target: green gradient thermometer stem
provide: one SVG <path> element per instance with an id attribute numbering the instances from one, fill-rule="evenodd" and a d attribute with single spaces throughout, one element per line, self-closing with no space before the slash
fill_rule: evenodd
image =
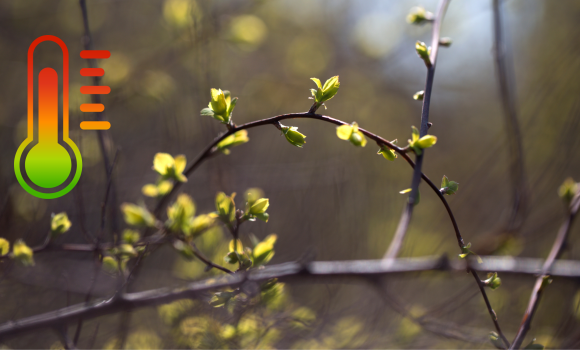
<path id="1" fill-rule="evenodd" d="M 28 120 L 27 137 L 18 148 L 14 161 L 14 168 L 16 177 L 21 186 L 30 194 L 43 199 L 49 199 L 61 197 L 71 191 L 79 181 L 82 171 L 82 159 L 79 149 L 69 137 L 69 59 L 68 50 L 64 42 L 57 37 L 49 35 L 38 37 L 30 46 L 28 52 Z M 61 48 L 63 55 L 63 140 L 73 151 L 76 161 L 76 169 L 73 179 L 66 187 L 56 192 L 42 192 L 31 187 L 24 178 L 21 172 L 21 158 L 24 151 L 30 143 L 34 141 L 34 85 L 33 56 L 36 46 L 45 41 L 51 41 L 57 43 Z M 38 98 L 38 143 L 28 153 L 25 160 L 25 170 L 30 180 L 39 187 L 49 189 L 62 185 L 69 176 L 72 169 L 70 155 L 63 146 L 58 143 L 58 74 L 51 68 L 45 68 L 39 74 L 38 83 L 39 87 Z"/>

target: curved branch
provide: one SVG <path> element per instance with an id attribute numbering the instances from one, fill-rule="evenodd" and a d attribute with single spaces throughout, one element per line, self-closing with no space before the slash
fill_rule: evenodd
<path id="1" fill-rule="evenodd" d="M 580 208 L 580 190 L 578 190 L 570 204 L 568 216 L 560 228 L 554 243 L 548 257 L 543 266 L 541 275 L 537 279 L 526 310 L 523 317 L 521 325 L 510 349 L 519 349 L 531 325 L 532 320 L 539 303 L 544 287 L 548 284 L 547 280 L 552 272 L 555 260 L 562 254 L 574 219 Z"/>

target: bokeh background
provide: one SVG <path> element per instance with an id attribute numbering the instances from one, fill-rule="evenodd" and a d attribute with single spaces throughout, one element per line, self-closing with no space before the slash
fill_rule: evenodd
<path id="1" fill-rule="evenodd" d="M 417 26 L 406 24 L 406 15 L 414 4 L 435 12 L 437 1 L 272 0 L 266 1 L 167 0 L 87 0 L 94 48 L 111 50 L 111 58 L 98 63 L 106 73 L 101 83 L 113 89 L 104 99 L 104 116 L 113 126 L 104 134 L 108 158 L 119 152 L 113 173 L 115 191 L 107 216 L 105 235 L 110 241 L 126 227 L 119 209 L 120 203 L 143 201 L 152 209 L 156 200 L 144 197 L 140 188 L 158 177 L 151 167 L 154 153 L 184 154 L 191 161 L 225 127 L 198 112 L 208 104 L 211 87 L 230 90 L 239 99 L 233 118 L 239 124 L 284 113 L 307 111 L 313 76 L 325 80 L 340 74 L 341 90 L 322 113 L 360 126 L 405 145 L 412 125 L 419 125 L 421 106 L 411 95 L 424 88 L 426 69 L 414 50 L 415 40 L 430 42 L 432 25 Z M 440 49 L 432 97 L 430 133 L 438 136 L 438 144 L 427 152 L 423 170 L 436 184 L 443 175 L 460 183 L 460 191 L 449 200 L 463 234 L 479 253 L 546 258 L 565 211 L 556 191 L 566 177 L 580 178 L 579 144 L 580 84 L 580 1 L 510 0 L 502 6 L 513 69 L 527 190 L 520 225 L 506 228 L 513 205 L 509 144 L 515 136 L 506 131 L 493 56 L 493 15 L 491 1 L 451 1 L 441 32 L 453 39 L 452 47 Z M 106 185 L 106 174 L 96 132 L 79 130 L 79 122 L 95 118 L 77 108 L 89 100 L 77 90 L 91 81 L 76 73 L 88 63 L 77 56 L 82 48 L 83 24 L 78 1 L 0 0 L 0 235 L 13 242 L 22 237 L 30 246 L 43 243 L 52 213 L 66 211 L 74 226 L 58 243 L 84 243 L 83 232 L 97 233 Z M 250 142 L 205 162 L 181 189 L 195 199 L 198 212 L 212 212 L 217 191 L 243 193 L 248 187 L 261 187 L 270 201 L 270 221 L 243 225 L 241 236 L 278 234 L 274 264 L 314 256 L 316 260 L 379 259 L 386 252 L 407 198 L 397 192 L 409 187 L 412 170 L 401 158 L 392 163 L 377 155 L 374 143 L 360 149 L 338 139 L 333 125 L 313 120 L 285 121 L 308 136 L 303 150 L 290 145 L 273 126 L 249 130 Z M 287 284 L 286 297 L 295 305 L 309 307 L 318 320 L 297 336 L 283 331 L 270 343 L 245 346 L 353 348 L 489 348 L 491 344 L 477 341 L 494 329 L 471 276 L 426 273 L 388 279 L 388 289 L 415 315 L 426 314 L 469 330 L 477 339 L 472 343 L 449 339 L 424 330 L 388 306 L 368 284 Z M 71 53 L 71 137 L 79 145 L 84 161 L 82 178 L 74 191 L 59 199 L 41 200 L 27 194 L 18 184 L 13 173 L 13 157 L 26 132 L 26 52 L 31 41 L 48 33 L 64 39 Z M 35 268 L 0 268 L 0 322 L 5 322 L 83 301 L 94 265 L 93 254 L 53 252 L 37 255 Z M 123 327 L 128 328 L 131 347 L 193 347 L 177 338 L 156 307 L 135 311 L 132 317 L 119 314 L 86 321 L 79 346 L 107 347 Z M 555 280 L 545 293 L 529 336 L 550 347 L 579 347 L 578 282 Z M 400 256 L 429 256 L 446 254 L 454 260 L 459 253 L 450 221 L 436 196 L 423 184 L 421 203 L 416 209 Z M 149 256 L 129 290 L 134 291 L 177 285 L 218 273 L 204 273 L 202 263 L 184 261 L 168 246 Z M 511 340 L 519 325 L 535 279 L 505 275 L 502 287 L 488 293 L 504 331 Z M 58 336 L 48 329 L 4 340 L 7 348 L 57 347 Z M 61 62 L 55 47 L 38 48 L 35 64 L 58 66 Z M 206 245 L 210 257 L 223 264 L 220 237 L 226 234 L 216 229 Z M 93 296 L 106 297 L 115 289 L 115 278 L 101 274 Z M 573 228 L 565 259 L 579 258 L 579 228 Z M 205 310 L 220 320 L 220 311 Z"/>

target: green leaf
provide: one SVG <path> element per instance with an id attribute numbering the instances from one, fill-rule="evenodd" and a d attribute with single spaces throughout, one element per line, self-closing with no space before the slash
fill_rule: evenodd
<path id="1" fill-rule="evenodd" d="M 319 89 L 323 89 L 322 84 L 321 86 L 321 81 L 317 78 L 311 78 L 312 81 L 314 81 Z M 314 90 L 316 89 L 311 89 Z"/>
<path id="2" fill-rule="evenodd" d="M 215 114 L 222 114 L 226 112 L 227 110 L 227 106 L 224 93 L 221 89 L 216 89 L 212 88 L 211 91 L 211 103 L 210 101 L 211 108 Z"/>
<path id="3" fill-rule="evenodd" d="M 137 256 L 137 253 L 133 246 L 130 244 L 120 244 L 117 250 L 117 254 L 120 256 L 133 257 Z"/>
<path id="4" fill-rule="evenodd" d="M 235 216 L 235 205 L 234 201 L 235 193 L 228 197 L 225 193 L 219 192 L 216 196 L 216 208 L 220 218 L 223 222 L 228 223 L 234 220 Z"/>
<path id="5" fill-rule="evenodd" d="M 254 203 L 250 209 L 250 214 L 256 215 L 265 213 L 269 206 L 269 199 L 265 198 L 260 198 L 262 199 L 259 199 Z"/>
<path id="6" fill-rule="evenodd" d="M 337 135 L 339 139 L 345 140 L 349 140 L 353 132 L 353 127 L 350 125 L 342 125 L 338 127 L 337 128 Z"/>
<path id="7" fill-rule="evenodd" d="M 238 239 L 236 241 L 232 240 L 230 241 L 229 246 L 229 251 L 232 252 L 236 252 L 239 254 L 243 254 L 244 251 L 242 242 Z"/>
<path id="8" fill-rule="evenodd" d="M 167 212 L 168 219 L 166 223 L 167 228 L 172 231 L 180 231 L 184 232 L 188 231 L 189 225 L 195 213 L 195 205 L 192 199 L 189 195 L 181 193 L 172 205 L 168 207 Z"/>
<path id="9" fill-rule="evenodd" d="M 214 112 L 211 108 L 203 108 L 200 113 L 201 113 L 201 116 L 209 116 L 214 117 L 215 113 Z"/>
<path id="10" fill-rule="evenodd" d="M 406 19 L 409 24 L 422 24 L 426 22 L 431 20 L 433 18 L 433 14 L 427 11 L 421 6 L 416 6 L 411 8 L 410 13 L 408 14 Z"/>
<path id="11" fill-rule="evenodd" d="M 395 152 L 395 151 L 385 146 L 384 146 L 376 153 L 379 154 L 383 155 L 384 158 L 390 161 L 396 160 L 397 156 Z"/>
<path id="12" fill-rule="evenodd" d="M 422 149 L 424 149 L 432 147 L 437 141 L 437 137 L 436 137 L 432 135 L 426 135 L 422 137 L 417 141 L 417 145 Z"/>
<path id="13" fill-rule="evenodd" d="M 67 212 L 63 212 L 56 214 L 52 214 L 51 223 L 51 235 L 53 238 L 58 236 L 68 231 L 72 225 L 66 213 Z"/>
<path id="14" fill-rule="evenodd" d="M 249 141 L 247 130 L 241 130 L 231 135 L 230 135 L 217 144 L 216 149 L 221 151 L 225 154 L 229 154 L 229 149 L 236 146 L 246 143 Z"/>
<path id="15" fill-rule="evenodd" d="M 496 348 L 501 349 L 505 349 L 505 347 L 503 343 L 498 334 L 498 333 L 492 331 L 492 332 L 489 333 L 489 337 L 490 341 Z"/>
<path id="16" fill-rule="evenodd" d="M 501 280 L 498 276 L 497 272 L 492 273 L 494 274 L 489 274 L 488 276 L 489 278 L 483 281 L 485 285 L 489 287 L 493 290 L 494 290 L 501 286 Z"/>
<path id="17" fill-rule="evenodd" d="M 121 209 L 124 215 L 125 222 L 130 225 L 138 226 L 142 226 L 153 227 L 155 224 L 155 219 L 153 215 L 144 207 L 129 203 L 124 203 L 121 205 Z"/>
<path id="18" fill-rule="evenodd" d="M 424 91 L 422 90 L 417 92 L 413 95 L 413 99 L 416 100 L 422 101 L 424 97 Z"/>
<path id="19" fill-rule="evenodd" d="M 122 234 L 122 241 L 128 244 L 133 245 L 139 242 L 140 238 L 140 234 L 137 231 L 129 229 L 125 229 Z"/>
<path id="20" fill-rule="evenodd" d="M 294 127 L 284 126 L 280 124 L 283 133 L 288 142 L 297 147 L 302 148 L 302 146 L 306 143 L 305 140 L 306 136 L 303 134 L 297 131 L 298 127 Z"/>
<path id="21" fill-rule="evenodd" d="M 252 206 L 256 201 L 264 196 L 264 192 L 259 188 L 251 188 L 245 191 L 245 197 L 248 208 Z"/>
<path id="22" fill-rule="evenodd" d="M 335 96 L 338 91 L 339 87 L 340 87 L 339 76 L 334 76 L 327 80 L 322 88 L 322 92 L 323 92 L 321 101 L 317 101 L 320 102 L 324 102 L 329 100 Z"/>
<path id="23" fill-rule="evenodd" d="M 14 243 L 13 248 L 13 258 L 20 263 L 25 266 L 34 266 L 33 250 L 25 244 L 23 240 L 19 240 Z"/>
<path id="24" fill-rule="evenodd" d="M 10 242 L 3 238 L 0 238 L 0 256 L 4 256 L 4 255 L 8 254 L 8 253 L 10 249 Z"/>
<path id="25" fill-rule="evenodd" d="M 441 186 L 441 188 L 444 188 L 449 186 L 449 182 L 448 178 L 444 175 L 442 179 Z"/>
<path id="26" fill-rule="evenodd" d="M 153 169 L 157 171 L 161 175 L 163 179 L 173 179 L 179 182 L 187 182 L 187 178 L 183 175 L 186 165 L 186 157 L 183 155 L 177 155 L 175 158 L 169 154 L 165 153 L 157 153 L 154 158 L 153 165 Z M 152 194 L 154 192 L 149 188 L 146 190 Z"/>
<path id="27" fill-rule="evenodd" d="M 224 261 L 229 264 L 237 264 L 238 262 L 238 255 L 236 252 L 230 251 L 232 252 L 228 252 L 224 258 Z"/>
<path id="28" fill-rule="evenodd" d="M 420 134 L 418 129 L 414 126 L 412 126 L 412 141 L 415 142 L 419 140 L 419 136 Z"/>
<path id="29" fill-rule="evenodd" d="M 253 258 L 254 266 L 258 266 L 267 264 L 271 260 L 274 255 L 274 245 L 278 237 L 274 234 L 268 236 L 254 248 L 253 253 Z"/>
<path id="30" fill-rule="evenodd" d="M 194 238 L 196 237 L 208 229 L 214 224 L 216 216 L 215 214 L 203 214 L 194 218 L 190 223 L 188 228 L 185 233 L 188 238 Z"/>
<path id="31" fill-rule="evenodd" d="M 559 188 L 558 191 L 559 196 L 567 203 L 570 203 L 573 198 L 575 195 L 579 190 L 579 185 L 570 177 L 568 177 Z"/>
<path id="32" fill-rule="evenodd" d="M 117 274 L 119 271 L 119 265 L 116 259 L 110 256 L 104 256 L 102 260 L 102 268 L 107 272 L 111 274 Z"/>
<path id="33" fill-rule="evenodd" d="M 267 213 L 263 213 L 259 214 L 256 214 L 255 217 L 265 222 L 268 222 L 269 216 L 269 214 Z"/>
<path id="34" fill-rule="evenodd" d="M 431 66 L 431 63 L 429 55 L 429 50 L 425 44 L 425 43 L 418 41 L 417 40 L 415 48 L 417 53 L 421 59 L 425 62 L 426 66 Z"/>

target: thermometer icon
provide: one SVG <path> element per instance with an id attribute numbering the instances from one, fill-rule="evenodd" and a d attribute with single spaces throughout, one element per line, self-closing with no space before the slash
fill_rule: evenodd
<path id="1" fill-rule="evenodd" d="M 75 143 L 69 138 L 69 59 L 68 50 L 64 42 L 56 36 L 47 35 L 37 38 L 30 46 L 28 52 L 28 90 L 27 137 L 18 148 L 14 161 L 15 174 L 20 185 L 29 193 L 39 198 L 48 199 L 61 197 L 72 190 L 79 181 L 82 170 L 82 158 L 79 150 Z M 63 57 L 62 84 L 62 143 L 59 143 L 59 84 L 57 72 L 51 68 L 43 68 L 38 75 L 38 127 L 37 136 L 35 141 L 34 122 L 34 78 L 33 59 L 35 48 L 44 41 L 52 41 L 60 46 Z M 28 179 L 23 176 L 23 169 Z"/>

